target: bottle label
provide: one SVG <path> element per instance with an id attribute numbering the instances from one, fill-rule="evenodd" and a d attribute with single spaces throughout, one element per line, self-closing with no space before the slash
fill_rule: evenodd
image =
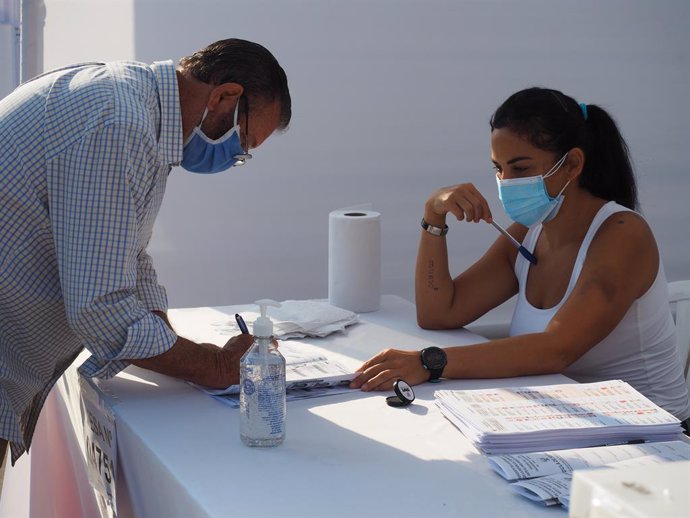
<path id="1" fill-rule="evenodd" d="M 283 435 L 285 430 L 285 373 L 283 365 L 268 365 L 258 366 L 246 365 L 240 400 L 240 411 L 241 431 L 242 435 L 256 439 L 279 437 Z"/>

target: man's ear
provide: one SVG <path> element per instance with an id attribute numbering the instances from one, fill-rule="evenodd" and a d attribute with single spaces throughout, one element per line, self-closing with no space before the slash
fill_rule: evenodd
<path id="1" fill-rule="evenodd" d="M 584 168 L 585 162 L 585 155 L 582 149 L 577 146 L 569 151 L 568 156 L 566 160 L 566 172 L 568 180 L 572 180 L 578 177 L 582 172 Z"/>
<path id="2" fill-rule="evenodd" d="M 233 106 L 238 102 L 239 97 L 243 94 L 244 90 L 243 86 L 238 83 L 223 83 L 223 84 L 216 86 L 211 92 L 207 106 L 210 112 L 216 110 L 221 102 L 231 102 Z"/>

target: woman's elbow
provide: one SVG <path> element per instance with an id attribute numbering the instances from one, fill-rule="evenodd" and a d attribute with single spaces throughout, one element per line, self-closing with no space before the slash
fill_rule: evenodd
<path id="1" fill-rule="evenodd" d="M 418 312 L 417 317 L 417 323 L 420 328 L 427 330 L 440 330 L 455 329 L 463 326 L 448 321 L 442 318 L 425 315 L 420 315 Z"/>
<path id="2" fill-rule="evenodd" d="M 417 319 L 417 323 L 419 327 L 425 330 L 436 330 L 443 329 L 443 328 L 439 326 L 439 324 L 430 320 L 426 318 L 420 317 L 418 315 Z"/>

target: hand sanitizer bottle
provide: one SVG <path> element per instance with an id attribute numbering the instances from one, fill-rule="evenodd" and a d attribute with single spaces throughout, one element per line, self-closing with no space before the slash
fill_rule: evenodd
<path id="1" fill-rule="evenodd" d="M 256 447 L 268 447 L 280 445 L 284 441 L 285 435 L 286 407 L 286 383 L 285 360 L 272 341 L 273 324 L 266 314 L 268 305 L 279 307 L 280 303 L 265 299 L 255 302 L 260 306 L 261 317 L 256 320 L 253 327 L 255 341 L 240 360 L 240 438 L 245 445 Z"/>

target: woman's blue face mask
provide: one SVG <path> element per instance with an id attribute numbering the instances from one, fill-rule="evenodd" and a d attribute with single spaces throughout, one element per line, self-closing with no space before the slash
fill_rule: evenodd
<path id="1" fill-rule="evenodd" d="M 252 156 L 243 149 L 239 133 L 238 117 L 239 103 L 238 99 L 234 114 L 234 124 L 224 135 L 214 141 L 202 132 L 201 126 L 208 113 L 208 109 L 205 110 L 201 121 L 194 129 L 184 146 L 181 166 L 188 171 L 196 173 L 211 174 L 223 171 L 233 166 L 244 165 Z M 246 136 L 247 128 L 244 129 Z"/>
<path id="2" fill-rule="evenodd" d="M 499 197 L 508 216 L 514 221 L 528 227 L 549 221 L 556 217 L 564 198 L 562 193 L 570 182 L 570 179 L 555 197 L 550 197 L 546 189 L 544 180 L 558 171 L 567 157 L 566 152 L 546 174 L 531 177 L 501 180 L 498 173 L 496 177 L 497 181 Z"/>

